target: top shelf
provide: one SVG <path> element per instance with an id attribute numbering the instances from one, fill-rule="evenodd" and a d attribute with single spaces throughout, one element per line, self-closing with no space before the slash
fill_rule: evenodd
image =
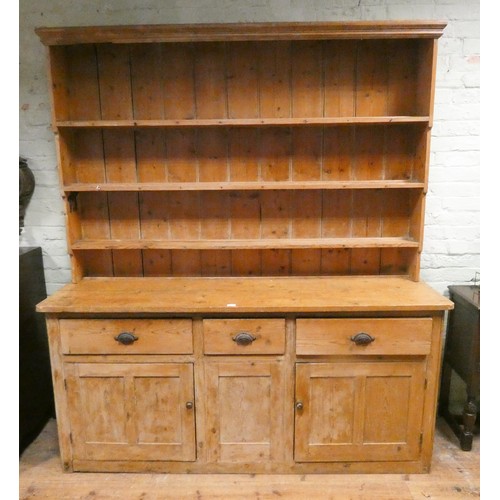
<path id="1" fill-rule="evenodd" d="M 55 128 L 99 128 L 140 127 L 218 127 L 279 126 L 323 125 L 366 124 L 400 124 L 429 123 L 429 116 L 347 116 L 345 117 L 333 117 L 287 118 L 223 119 L 174 119 L 152 120 L 84 120 L 56 121 Z"/>

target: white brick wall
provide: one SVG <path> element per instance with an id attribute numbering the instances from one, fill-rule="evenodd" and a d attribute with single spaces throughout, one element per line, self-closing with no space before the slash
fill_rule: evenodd
<path id="1" fill-rule="evenodd" d="M 70 280 L 69 260 L 67 256 L 63 210 L 58 188 L 54 142 L 50 126 L 50 106 L 46 78 L 45 51 L 34 32 L 36 26 L 64 26 L 122 24 L 222 22 L 311 21 L 403 19 L 436 19 L 448 21 L 448 26 L 440 42 L 437 77 L 435 120 L 433 132 L 429 191 L 426 204 L 427 212 L 421 278 L 443 294 L 449 285 L 467 283 L 479 269 L 479 108 L 479 0 L 172 0 L 168 1 L 156 0 L 91 0 L 84 2 L 77 0 L 20 0 L 20 84 L 19 95 L 20 117 L 19 127 L 20 155 L 27 157 L 35 175 L 37 186 L 26 216 L 24 232 L 20 238 L 20 246 L 42 246 L 48 293 L 52 293 Z"/>

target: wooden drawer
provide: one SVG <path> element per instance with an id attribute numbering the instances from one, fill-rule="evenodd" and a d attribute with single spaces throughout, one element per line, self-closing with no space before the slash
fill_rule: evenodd
<path id="1" fill-rule="evenodd" d="M 192 329 L 192 321 L 187 319 L 64 319 L 59 321 L 60 329 L 62 350 L 64 354 L 189 354 L 193 352 Z M 124 344 L 115 338 L 124 333 L 131 333 L 137 338 L 131 344 Z"/>
<path id="2" fill-rule="evenodd" d="M 350 355 L 365 354 L 374 355 L 429 355 L 431 344 L 432 318 L 364 318 L 362 319 L 296 319 L 296 349 L 297 355 L 334 355 L 339 354 Z M 375 340 L 365 345 L 358 345 L 352 338 L 361 333 L 367 333 Z"/>
<path id="3" fill-rule="evenodd" d="M 204 344 L 204 353 L 210 354 L 283 354 L 285 350 L 285 319 L 238 319 L 216 320 L 203 320 Z M 245 339 L 254 338 L 247 344 L 245 344 Z"/>

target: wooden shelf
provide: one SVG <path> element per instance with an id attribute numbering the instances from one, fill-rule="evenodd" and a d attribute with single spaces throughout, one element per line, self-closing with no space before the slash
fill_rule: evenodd
<path id="1" fill-rule="evenodd" d="M 444 27 L 443 22 L 410 22 L 396 23 L 263 23 L 184 26 L 180 25 L 57 29 L 40 29 L 36 32 L 49 47 L 51 87 L 53 91 L 53 124 L 60 160 L 61 190 L 65 205 L 74 281 L 86 276 L 165 275 L 266 275 L 271 272 L 318 275 L 331 274 L 402 274 L 418 279 L 428 173 L 436 42 Z M 189 249 L 201 252 L 199 261 L 193 261 Z"/>
<path id="2" fill-rule="evenodd" d="M 245 249 L 291 249 L 352 248 L 416 248 L 420 245 L 414 240 L 396 237 L 354 237 L 352 238 L 314 238 L 256 239 L 212 240 L 208 239 L 200 240 L 120 240 L 116 239 L 82 240 L 76 241 L 72 246 L 72 250 L 143 250 L 147 249 L 164 250 L 222 250 Z"/>
<path id="3" fill-rule="evenodd" d="M 370 180 L 358 181 L 304 181 L 236 182 L 196 182 L 174 183 L 159 182 L 153 183 L 75 183 L 64 186 L 63 190 L 68 193 L 77 192 L 109 192 L 188 191 L 233 191 L 256 190 L 326 190 L 359 189 L 422 189 L 426 186 L 423 182 L 404 180 Z"/>
<path id="4" fill-rule="evenodd" d="M 314 125 L 323 126 L 327 125 L 372 124 L 402 124 L 429 123 L 429 116 L 347 116 L 339 117 L 275 118 L 265 118 L 241 119 L 231 118 L 209 119 L 176 119 L 154 120 L 87 120 L 55 121 L 56 128 L 147 128 L 190 127 L 243 127 L 252 126 L 256 127 L 263 126 L 306 126 Z"/>

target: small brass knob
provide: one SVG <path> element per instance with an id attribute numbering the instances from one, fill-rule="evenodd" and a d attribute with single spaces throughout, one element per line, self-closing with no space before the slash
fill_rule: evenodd
<path id="1" fill-rule="evenodd" d="M 296 406 L 296 409 L 299 410 L 303 410 L 304 405 L 303 404 L 302 402 L 298 401 L 295 406 Z"/>
<path id="2" fill-rule="evenodd" d="M 186 408 L 189 410 L 193 409 L 194 405 L 193 402 L 189 401 L 187 402 L 186 403 Z"/>

